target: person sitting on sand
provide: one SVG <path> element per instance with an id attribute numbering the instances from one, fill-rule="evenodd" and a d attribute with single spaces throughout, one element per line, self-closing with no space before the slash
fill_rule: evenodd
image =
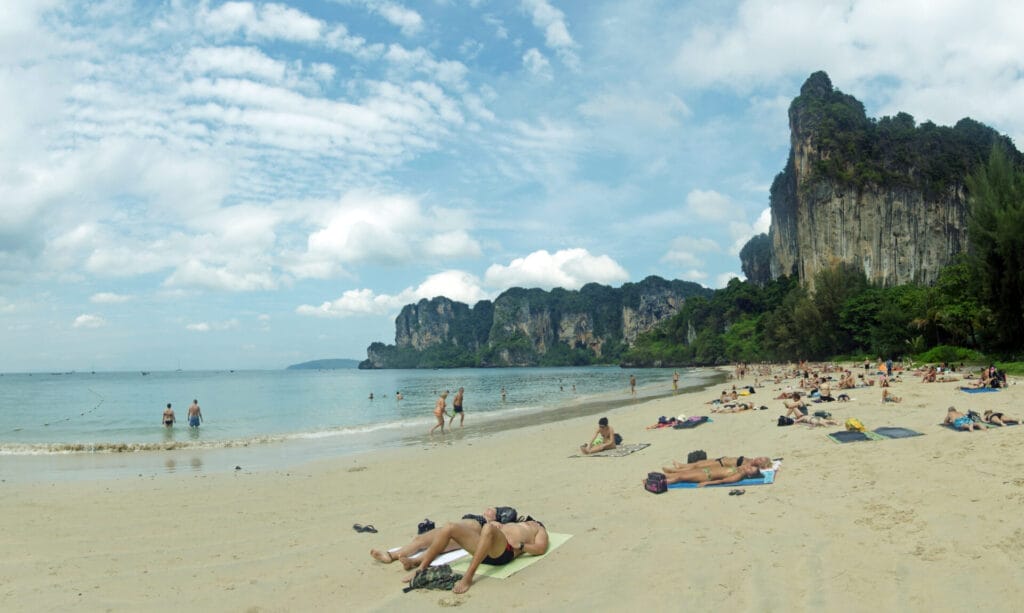
<path id="1" fill-rule="evenodd" d="M 755 478 L 761 475 L 760 468 L 749 463 L 744 463 L 744 465 L 735 467 L 711 466 L 678 471 L 666 473 L 666 480 L 668 484 L 683 482 L 697 483 L 699 487 L 718 484 L 733 483 L 748 478 Z"/>
<path id="2" fill-rule="evenodd" d="M 991 410 L 986 410 L 983 415 L 983 421 L 992 425 L 1003 426 L 1021 423 L 1021 419 L 1007 415 L 1001 412 L 995 412 Z"/>
<path id="3" fill-rule="evenodd" d="M 748 457 L 744 456 L 732 457 L 723 457 L 701 460 L 690 463 L 682 463 L 674 461 L 671 467 L 663 467 L 663 472 L 667 474 L 669 473 L 714 467 L 719 467 L 728 468 L 749 465 L 755 466 L 760 469 L 767 469 L 772 467 L 772 461 L 767 457 Z"/>
<path id="4" fill-rule="evenodd" d="M 470 590 L 476 570 L 482 564 L 502 567 L 523 554 L 540 555 L 546 553 L 549 543 L 548 533 L 541 522 L 531 519 L 526 521 L 507 524 L 489 522 L 481 527 L 476 521 L 468 520 L 451 523 L 434 531 L 434 540 L 419 560 L 417 571 L 425 570 L 443 552 L 452 540 L 473 556 L 468 568 L 461 579 L 453 586 L 452 591 L 460 594 Z M 410 575 L 404 580 L 411 581 L 414 575 Z"/>
<path id="5" fill-rule="evenodd" d="M 889 388 L 883 388 L 882 393 L 881 402 L 886 403 L 898 403 L 902 401 L 902 398 L 892 394 Z"/>
<path id="6" fill-rule="evenodd" d="M 599 419 L 598 428 L 589 444 L 581 444 L 580 451 L 585 454 L 589 454 L 601 451 L 613 449 L 616 447 L 616 436 L 614 430 L 610 427 L 607 416 Z"/>
<path id="7" fill-rule="evenodd" d="M 955 407 L 950 406 L 947 411 L 947 415 L 942 424 L 951 425 L 954 429 L 966 431 L 977 430 L 984 430 L 985 427 L 975 422 L 967 415 L 956 410 Z"/>
<path id="8" fill-rule="evenodd" d="M 783 403 L 786 409 L 786 416 L 798 417 L 807 415 L 807 405 L 804 403 L 799 394 L 796 394 L 792 400 L 785 400 Z"/>
<path id="9" fill-rule="evenodd" d="M 828 379 L 823 377 L 820 381 L 819 388 L 819 400 L 828 402 L 835 401 L 831 394 L 831 387 Z"/>

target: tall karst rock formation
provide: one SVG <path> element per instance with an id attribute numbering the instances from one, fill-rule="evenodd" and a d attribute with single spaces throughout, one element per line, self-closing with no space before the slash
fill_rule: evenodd
<path id="1" fill-rule="evenodd" d="M 748 249 L 742 264 L 752 282 L 796 274 L 802 284 L 812 287 L 815 274 L 837 262 L 861 266 L 869 281 L 884 286 L 933 282 L 942 268 L 968 247 L 966 176 L 987 157 L 997 141 L 1019 159 L 1011 141 L 976 121 L 964 118 L 951 128 L 926 122 L 918 126 L 906 112 L 876 120 L 868 118 L 860 101 L 835 89 L 824 71 L 810 75 L 789 108 L 791 151 L 784 170 L 776 178 L 770 191 L 771 223 L 767 249 Z"/>

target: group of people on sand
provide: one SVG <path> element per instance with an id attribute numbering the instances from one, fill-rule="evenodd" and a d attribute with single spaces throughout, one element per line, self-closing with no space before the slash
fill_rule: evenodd
<path id="1" fill-rule="evenodd" d="M 973 411 L 964 414 L 951 405 L 942 424 L 948 425 L 955 429 L 964 431 L 983 430 L 993 426 L 998 427 L 1020 424 L 1021 418 L 1011 416 L 1003 412 L 987 410 L 980 415 Z"/>
<path id="2" fill-rule="evenodd" d="M 673 462 L 671 466 L 661 468 L 666 477 L 666 482 L 670 484 L 683 482 L 696 483 L 698 488 L 710 485 L 734 483 L 745 479 L 762 477 L 761 470 L 772 468 L 772 461 L 766 457 L 758 457 L 748 458 L 744 456 L 732 457 L 723 456 L 718 458 L 699 460 L 688 463 Z"/>
<path id="3" fill-rule="evenodd" d="M 461 548 L 472 556 L 469 566 L 461 579 L 454 584 L 451 591 L 460 594 L 469 590 L 480 565 L 503 566 L 523 555 L 542 555 L 548 551 L 549 536 L 543 523 L 529 516 L 521 517 L 513 511 L 504 523 L 499 520 L 496 507 L 486 508 L 482 516 L 466 515 L 463 519 L 434 528 L 416 536 L 407 544 L 395 550 L 385 551 L 370 549 L 370 555 L 379 562 L 389 564 L 398 560 L 406 571 L 417 571 L 403 578 L 403 582 L 410 582 L 416 573 L 427 569 L 442 553 Z"/>
<path id="4" fill-rule="evenodd" d="M 189 408 L 187 417 L 189 428 L 198 429 L 203 419 L 202 413 L 197 401 L 195 398 L 192 404 Z M 165 428 L 172 428 L 176 421 L 176 417 L 171 403 L 167 403 L 166 407 L 162 415 L 162 422 Z"/>

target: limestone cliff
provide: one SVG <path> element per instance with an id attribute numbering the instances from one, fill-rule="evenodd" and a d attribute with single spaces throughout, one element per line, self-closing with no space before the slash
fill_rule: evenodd
<path id="1" fill-rule="evenodd" d="M 813 73 L 789 108 L 791 151 L 783 172 L 776 177 L 770 192 L 771 217 L 769 266 L 771 278 L 796 275 L 802 283 L 813 288 L 815 274 L 837 262 L 850 263 L 862 268 L 870 281 L 883 286 L 933 282 L 953 257 L 967 249 L 967 196 L 964 178 L 986 157 L 996 142 L 1018 154 L 1008 139 L 971 119 L 963 119 L 950 129 L 927 122 L 919 126 L 905 113 L 875 121 L 866 117 L 862 103 L 836 89 L 824 72 Z M 756 269 L 756 257 L 750 255 L 742 264 Z"/>
<path id="2" fill-rule="evenodd" d="M 484 301 L 472 307 L 440 297 L 405 306 L 396 319 L 395 346 L 373 343 L 367 350 L 368 358 L 360 368 L 393 368 L 471 366 L 519 366 L 599 363 L 612 361 L 636 340 L 637 336 L 678 311 L 689 296 L 708 295 L 711 291 L 694 283 L 649 277 L 639 283 L 627 283 L 618 289 L 591 283 L 576 291 L 511 288 L 492 302 Z"/>

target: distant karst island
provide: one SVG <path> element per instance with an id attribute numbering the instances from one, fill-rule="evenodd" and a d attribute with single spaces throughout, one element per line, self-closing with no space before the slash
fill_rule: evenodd
<path id="1" fill-rule="evenodd" d="M 655 276 L 617 288 L 591 283 L 577 290 L 513 288 L 471 307 L 441 296 L 405 306 L 396 319 L 395 345 L 373 342 L 359 368 L 422 368 L 612 364 L 627 366 L 678 366 L 862 356 L 914 355 L 925 361 L 964 361 L 978 349 L 1005 351 L 1024 347 L 1024 276 L 1020 258 L 1022 221 L 1014 185 L 1024 185 L 1024 158 L 1008 137 L 968 117 L 950 127 L 917 121 L 906 112 L 878 119 L 867 116 L 862 102 L 834 87 L 826 72 L 812 73 L 788 109 L 791 151 L 769 190 L 770 232 L 753 237 L 738 254 L 746 280 L 734 279 L 722 290 Z"/>
<path id="2" fill-rule="evenodd" d="M 287 370 L 319 370 L 342 369 L 351 369 L 358 368 L 360 361 L 353 359 L 323 359 L 304 362 L 287 366 Z"/>

